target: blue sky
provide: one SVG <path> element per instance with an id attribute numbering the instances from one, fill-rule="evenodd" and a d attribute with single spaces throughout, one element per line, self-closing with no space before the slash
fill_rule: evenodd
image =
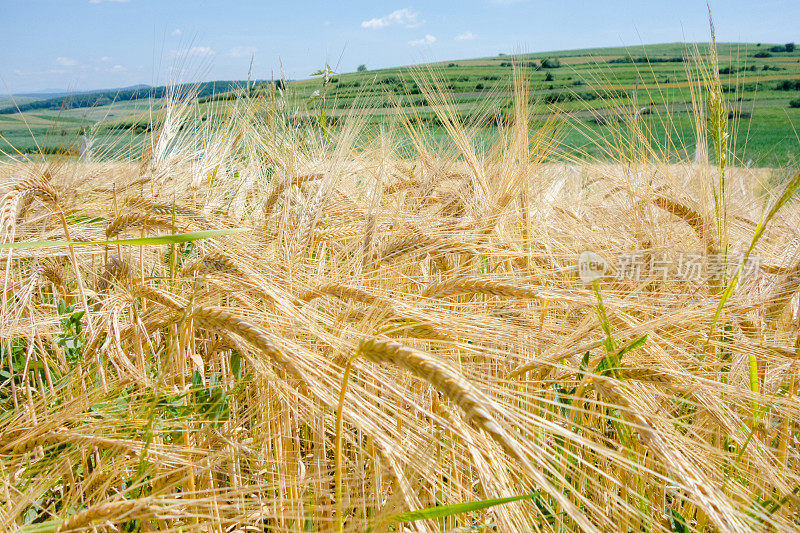
<path id="1" fill-rule="evenodd" d="M 682 41 L 709 40 L 705 0 L 674 0 L 667 2 L 539 0 L 379 1 L 335 2 L 228 0 L 0 0 L 0 28 L 5 52 L 0 59 L 0 93 L 33 91 L 48 88 L 71 90 L 120 87 L 139 83 L 160 84 L 165 82 L 247 78 L 251 54 L 255 53 L 253 78 L 267 78 L 283 69 L 289 78 L 303 78 L 328 62 L 343 72 L 354 70 L 360 63 L 375 68 L 438 60 L 486 56 L 523 50 L 529 52 L 577 48 Z M 720 0 L 711 3 L 719 41 L 800 42 L 800 3 L 796 0 L 768 0 L 764 1 Z"/>

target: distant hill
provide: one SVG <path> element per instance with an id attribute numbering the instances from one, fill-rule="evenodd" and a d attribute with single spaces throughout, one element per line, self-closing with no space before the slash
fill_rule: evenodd
<path id="1" fill-rule="evenodd" d="M 66 91 L 54 88 L 48 88 L 36 91 L 24 92 L 9 94 L 0 94 L 0 100 L 11 99 L 11 98 L 18 99 L 21 97 L 28 99 L 34 99 L 39 100 L 56 98 L 68 96 L 72 94 L 83 94 L 99 92 L 124 91 L 149 88 L 151 86 L 144 84 L 138 84 L 130 86 L 118 88 L 102 89 L 94 89 L 74 91 Z"/>
<path id="2" fill-rule="evenodd" d="M 23 93 L 17 93 L 13 95 L 1 95 L 4 97 L 25 97 L 39 99 L 52 98 L 69 94 L 65 91 L 60 89 L 52 88 L 48 88 L 40 90 Z"/>
<path id="3" fill-rule="evenodd" d="M 118 89 L 78 92 L 48 97 L 40 97 L 32 101 L 18 102 L 18 106 L 11 105 L 9 101 L 1 102 L 7 106 L 0 108 L 0 114 L 9 114 L 37 110 L 61 110 L 108 105 L 113 102 L 121 102 L 152 98 L 158 99 L 163 98 L 171 92 L 191 92 L 194 88 L 199 98 L 206 98 L 244 88 L 248 82 L 243 80 L 230 80 L 181 85 L 176 87 L 170 87 L 166 86 L 154 87 L 142 84 Z M 30 99 L 46 93 L 26 93 L 18 96 Z M 250 81 L 250 85 L 264 83 L 260 81 Z"/>

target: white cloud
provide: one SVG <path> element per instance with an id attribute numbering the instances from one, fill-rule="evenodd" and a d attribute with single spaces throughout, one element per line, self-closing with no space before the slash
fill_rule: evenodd
<path id="1" fill-rule="evenodd" d="M 77 65 L 77 61 L 71 58 L 65 57 L 61 57 L 61 56 L 56 58 L 56 63 L 60 65 L 65 67 L 69 67 Z"/>
<path id="2" fill-rule="evenodd" d="M 104 62 L 110 61 L 111 58 L 108 56 L 104 56 L 100 58 L 99 61 Z"/>
<path id="3" fill-rule="evenodd" d="M 211 47 L 205 46 L 195 46 L 190 48 L 190 49 L 186 51 L 185 55 L 189 56 L 204 57 L 210 56 L 215 54 L 215 51 Z"/>
<path id="4" fill-rule="evenodd" d="M 115 65 L 109 70 L 112 72 L 122 72 L 126 70 L 122 65 Z"/>
<path id="5" fill-rule="evenodd" d="M 18 69 L 16 69 L 12 72 L 17 75 L 20 76 L 24 75 L 22 71 Z"/>
<path id="6" fill-rule="evenodd" d="M 256 53 L 259 50 L 255 47 L 243 46 L 237 46 L 232 48 L 228 51 L 228 55 L 232 57 L 249 57 Z"/>
<path id="7" fill-rule="evenodd" d="M 423 38 L 415 40 L 411 40 L 408 44 L 412 46 L 418 46 L 429 45 L 434 43 L 438 40 L 434 35 L 426 34 Z"/>
<path id="8" fill-rule="evenodd" d="M 182 35 L 182 30 L 179 28 L 175 28 L 171 33 L 172 36 L 178 36 Z"/>
<path id="9" fill-rule="evenodd" d="M 170 51 L 170 56 L 177 59 L 184 60 L 190 57 L 208 57 L 216 55 L 216 51 L 212 48 L 208 46 L 195 46 L 188 49 L 179 50 L 175 49 Z"/>
<path id="10" fill-rule="evenodd" d="M 101 3 L 105 1 L 109 2 L 122 3 L 126 3 L 130 0 L 88 0 L 93 4 L 97 4 Z"/>
<path id="11" fill-rule="evenodd" d="M 215 54 L 215 51 L 211 47 L 205 46 L 196 46 L 189 49 L 188 55 L 205 57 L 206 56 L 210 56 Z"/>
<path id="12" fill-rule="evenodd" d="M 381 29 L 390 26 L 397 25 L 412 28 L 419 27 L 421 23 L 418 18 L 420 13 L 414 12 L 407 8 L 403 8 L 395 11 L 383 17 L 362 21 L 361 27 L 368 29 Z"/>
<path id="13" fill-rule="evenodd" d="M 476 38 L 476 37 L 472 32 L 468 31 L 455 36 L 455 40 L 459 41 L 470 40 L 472 40 Z"/>

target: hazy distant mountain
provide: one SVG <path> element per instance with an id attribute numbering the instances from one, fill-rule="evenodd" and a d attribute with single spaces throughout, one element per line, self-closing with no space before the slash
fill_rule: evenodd
<path id="1" fill-rule="evenodd" d="M 21 97 L 27 97 L 28 101 L 15 106 L 10 103 L 7 96 L 5 101 L 0 101 L 0 114 L 6 114 L 44 109 L 70 109 L 108 105 L 113 103 L 152 98 L 158 99 L 163 98 L 174 92 L 178 94 L 191 92 L 198 98 L 209 98 L 219 94 L 244 89 L 249 84 L 251 88 L 258 84 L 267 82 L 260 80 L 248 82 L 244 80 L 228 80 L 181 85 L 173 87 L 167 86 L 154 87 L 142 84 L 117 89 L 60 93 L 53 97 L 42 96 L 44 93 L 30 93 L 15 95 Z M 34 100 L 29 99 L 31 95 L 36 95 Z"/>
<path id="2" fill-rule="evenodd" d="M 13 95 L 5 94 L 0 94 L 0 98 L 8 98 L 12 96 L 17 97 L 24 97 L 40 99 L 47 99 L 56 98 L 78 94 L 88 94 L 98 92 L 110 92 L 121 91 L 140 90 L 150 88 L 150 86 L 145 84 L 138 84 L 130 86 L 118 88 L 104 89 L 98 89 L 71 91 L 67 91 L 55 88 L 47 88 L 35 91 L 20 93 L 14 93 Z"/>

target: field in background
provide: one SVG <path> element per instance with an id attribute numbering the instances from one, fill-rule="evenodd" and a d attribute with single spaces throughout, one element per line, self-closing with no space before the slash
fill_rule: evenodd
<path id="1" fill-rule="evenodd" d="M 435 64 L 333 75 L 324 86 L 321 78 L 286 82 L 284 88 L 296 116 L 313 117 L 322 106 L 333 122 L 355 106 L 376 125 L 394 117 L 397 109 L 413 112 L 437 125 L 436 119 L 417 82 L 433 75 L 438 82 L 437 89 L 451 100 L 453 108 L 465 117 L 479 110 L 503 118 L 507 112 L 512 86 L 512 60 L 528 69 L 533 105 L 532 127 L 538 127 L 557 111 L 566 117 L 562 150 L 572 155 L 599 156 L 603 149 L 590 140 L 612 135 L 621 110 L 635 110 L 645 116 L 655 142 L 678 147 L 676 158 L 692 157 L 695 147 L 688 66 L 682 59 L 696 49 L 707 58 L 708 44 L 672 44 L 590 49 L 447 61 Z M 729 101 L 736 152 L 740 164 L 777 167 L 796 161 L 798 138 L 795 128 L 800 121 L 800 51 L 769 51 L 777 45 L 719 43 L 719 75 Z M 141 137 L 151 121 L 150 110 L 158 110 L 164 100 L 137 101 L 66 110 L 30 111 L 23 114 L 0 114 L 0 133 L 21 152 L 35 152 L 36 144 L 49 150 L 74 147 L 79 129 L 92 127 L 98 137 L 97 147 L 113 146 L 115 152 Z M 199 115 L 212 111 L 222 118 L 234 92 L 202 97 Z M 265 92 L 273 86 L 253 84 Z M 670 114 L 669 127 L 665 127 L 664 114 Z M 482 109 L 489 100 L 494 109 Z M 319 91 L 319 98 L 311 102 L 315 91 Z M 789 106 L 796 99 L 797 107 Z"/>

